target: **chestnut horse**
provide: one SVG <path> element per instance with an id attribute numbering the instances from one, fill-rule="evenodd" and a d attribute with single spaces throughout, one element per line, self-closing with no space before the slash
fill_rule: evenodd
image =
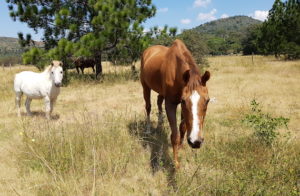
<path id="1" fill-rule="evenodd" d="M 205 83 L 210 79 L 210 74 L 207 70 L 203 75 L 201 75 L 193 58 L 190 52 L 181 40 L 175 40 L 170 48 L 160 45 L 152 46 L 145 50 L 142 56 L 141 63 L 141 75 L 140 75 L 143 91 L 144 98 L 146 105 L 147 119 L 149 124 L 150 118 L 151 106 L 150 95 L 152 90 L 158 93 L 157 103 L 160 117 L 162 113 L 162 104 L 165 99 L 165 108 L 171 131 L 171 140 L 173 149 L 174 163 L 175 167 L 179 169 L 178 150 L 181 147 L 186 131 L 188 144 L 193 148 L 199 148 L 204 141 L 203 132 L 204 119 L 206 114 L 207 107 L 209 100 L 208 90 Z M 177 127 L 176 114 L 177 106 L 181 103 L 182 113 L 181 111 L 180 135 Z"/>

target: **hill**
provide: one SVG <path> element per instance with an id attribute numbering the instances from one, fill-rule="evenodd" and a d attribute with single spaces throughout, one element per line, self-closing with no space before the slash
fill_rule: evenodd
<path id="1" fill-rule="evenodd" d="M 22 49 L 19 44 L 18 42 L 18 38 L 4 37 L 0 37 L 0 56 L 6 56 L 17 55 L 22 53 Z"/>
<path id="2" fill-rule="evenodd" d="M 192 29 L 192 30 L 200 33 L 204 36 L 208 46 L 211 54 L 223 54 L 238 53 L 242 50 L 241 44 L 242 40 L 247 36 L 248 28 L 252 26 L 261 24 L 262 22 L 247 16 L 234 16 L 223 19 L 220 19 L 206 23 Z"/>
<path id="3" fill-rule="evenodd" d="M 0 37 L 0 56 L 20 56 L 18 55 L 22 54 L 23 50 L 20 45 L 19 43 L 19 39 L 18 38 L 6 37 Z M 43 46 L 43 42 L 39 41 L 34 41 L 36 46 L 41 47 Z"/>

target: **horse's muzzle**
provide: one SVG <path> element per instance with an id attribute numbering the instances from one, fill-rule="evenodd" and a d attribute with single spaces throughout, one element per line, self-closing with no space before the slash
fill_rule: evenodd
<path id="1" fill-rule="evenodd" d="M 197 149 L 201 147 L 201 146 L 204 141 L 204 139 L 197 140 L 193 142 L 191 142 L 189 138 L 187 139 L 189 146 L 190 144 L 190 147 Z"/>
<path id="2" fill-rule="evenodd" d="M 56 88 L 57 87 L 61 87 L 62 83 L 55 83 Z"/>

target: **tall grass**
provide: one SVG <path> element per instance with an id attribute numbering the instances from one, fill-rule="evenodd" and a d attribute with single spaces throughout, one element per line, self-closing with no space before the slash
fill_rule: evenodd
<path id="1" fill-rule="evenodd" d="M 54 110 L 53 120 L 47 121 L 42 114 L 43 101 L 33 101 L 32 109 L 37 115 L 30 117 L 17 118 L 14 109 L 12 83 L 14 74 L 25 67 L 17 67 L 0 72 L 1 92 L 0 107 L 4 109 L 0 113 L 0 192 L 4 195 L 172 195 L 300 195 L 300 184 L 299 101 L 300 93 L 297 87 L 300 81 L 297 76 L 300 72 L 299 62 L 283 62 L 267 57 L 255 57 L 253 65 L 249 57 L 218 57 L 209 59 L 212 76 L 208 84 L 211 97 L 216 97 L 218 102 L 209 104 L 204 131 L 205 143 L 200 150 L 191 149 L 186 143 L 179 152 L 181 167 L 177 172 L 173 169 L 172 150 L 170 142 L 170 129 L 165 116 L 163 124 L 158 124 L 157 117 L 156 94 L 152 93 L 151 134 L 145 134 L 146 127 L 141 85 L 130 77 L 130 70 L 105 67 L 103 80 L 96 81 L 89 75 L 72 75 L 70 85 L 63 87 Z M 282 128 L 277 131 L 283 136 L 290 132 L 289 137 L 279 137 L 277 142 L 269 146 L 260 144 L 254 136 L 252 129 L 244 125 L 241 120 L 252 111 L 249 104 L 253 97 L 265 106 L 264 112 L 289 118 L 289 130 Z"/>

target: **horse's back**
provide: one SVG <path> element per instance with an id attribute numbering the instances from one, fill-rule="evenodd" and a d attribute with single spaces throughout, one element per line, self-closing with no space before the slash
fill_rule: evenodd
<path id="1" fill-rule="evenodd" d="M 163 94 L 162 90 L 162 83 L 163 77 L 162 68 L 166 53 L 167 53 L 168 49 L 167 47 L 159 45 L 154 46 L 150 47 L 149 48 L 145 50 L 142 57 L 141 70 L 141 81 L 144 87 L 145 85 L 160 94 Z"/>
<path id="2" fill-rule="evenodd" d="M 41 88 L 40 88 L 42 80 L 41 81 L 41 77 L 39 73 L 37 73 L 29 71 L 24 71 L 15 75 L 14 84 L 14 89 L 16 93 L 23 93 L 30 97 L 36 98 L 40 98 L 42 97 L 41 92 Z"/>

